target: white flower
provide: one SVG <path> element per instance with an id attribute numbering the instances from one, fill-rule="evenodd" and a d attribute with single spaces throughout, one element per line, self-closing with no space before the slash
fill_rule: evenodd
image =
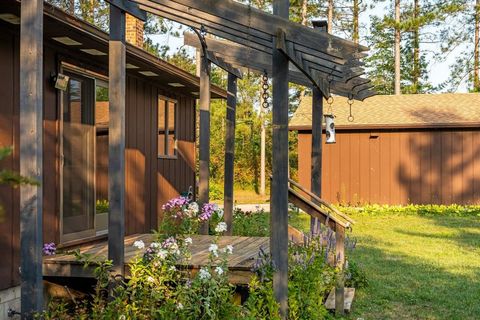
<path id="1" fill-rule="evenodd" d="M 209 250 L 216 258 L 218 255 L 218 245 L 214 244 L 212 244 L 209 246 Z"/>
<path id="2" fill-rule="evenodd" d="M 155 249 L 160 247 L 160 243 L 156 242 L 152 242 L 150 245 L 151 248 L 155 248 Z"/>
<path id="3" fill-rule="evenodd" d="M 148 282 L 153 283 L 155 282 L 155 279 L 151 276 L 150 275 L 147 279 Z"/>
<path id="4" fill-rule="evenodd" d="M 220 219 L 222 218 L 224 214 L 224 210 L 220 208 L 219 208 L 217 212 L 217 214 Z"/>
<path id="5" fill-rule="evenodd" d="M 188 205 L 188 209 L 192 214 L 196 215 L 199 211 L 199 205 L 195 202 L 193 202 Z"/>
<path id="6" fill-rule="evenodd" d="M 227 231 L 227 224 L 225 222 L 221 222 L 219 223 L 218 223 L 215 229 L 215 230 L 217 233 L 221 233 Z"/>
<path id="7" fill-rule="evenodd" d="M 225 249 L 225 252 L 229 253 L 227 254 L 232 254 L 233 252 L 233 246 L 231 245 L 227 245 Z"/>
<path id="8" fill-rule="evenodd" d="M 161 260 L 165 259 L 168 253 L 166 250 L 162 249 L 161 249 L 157 252 L 157 255 Z"/>
<path id="9" fill-rule="evenodd" d="M 176 271 L 177 270 L 175 266 L 172 266 L 168 269 L 171 271 Z"/>
<path id="10" fill-rule="evenodd" d="M 180 310 L 182 310 L 184 307 L 182 303 L 178 303 L 177 305 L 177 309 Z"/>
<path id="11" fill-rule="evenodd" d="M 209 279 L 211 276 L 209 272 L 206 268 L 201 268 L 199 272 L 199 275 L 200 279 L 205 280 L 205 279 Z"/>
<path id="12" fill-rule="evenodd" d="M 126 316 L 122 314 L 122 315 L 119 316 L 118 320 L 125 320 L 126 318 Z"/>
<path id="13" fill-rule="evenodd" d="M 145 245 L 143 241 L 142 240 L 138 240 L 134 242 L 133 246 L 139 249 L 144 249 L 145 247 Z"/>
<path id="14" fill-rule="evenodd" d="M 215 269 L 215 271 L 218 275 L 222 275 L 224 272 L 224 270 L 219 266 L 218 265 Z"/>
<path id="15" fill-rule="evenodd" d="M 185 240 L 185 243 L 188 244 L 192 244 L 193 241 L 191 237 L 187 237 Z"/>

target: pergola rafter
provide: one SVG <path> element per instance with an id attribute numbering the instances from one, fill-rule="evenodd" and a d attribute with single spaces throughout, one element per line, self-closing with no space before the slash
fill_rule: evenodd
<path id="1" fill-rule="evenodd" d="M 228 41 L 210 38 L 205 38 L 206 44 L 209 51 L 214 52 L 217 57 L 222 57 L 224 61 L 236 66 L 250 69 L 261 74 L 265 71 L 269 74 L 273 73 L 271 63 L 273 57 L 269 54 Z M 360 78 L 364 73 L 364 68 L 355 65 L 350 68 L 350 73 L 342 74 L 341 72 L 315 65 L 307 61 L 307 68 L 310 68 L 314 74 L 320 72 L 319 77 L 330 78 L 331 80 L 329 84 L 331 93 L 347 97 L 353 95 L 354 99 L 361 100 L 374 95 L 373 87 L 369 79 Z M 289 69 L 289 81 L 301 85 L 310 87 L 313 82 L 292 63 Z M 201 44 L 195 34 L 188 32 L 184 32 L 184 44 L 199 49 L 201 48 Z M 362 65 L 362 61 L 356 60 L 356 65 Z"/>
<path id="2" fill-rule="evenodd" d="M 296 67 L 300 76 L 292 78 L 304 78 L 303 80 L 318 87 L 326 98 L 336 81 L 354 85 L 351 81 L 363 74 L 361 59 L 367 55 L 363 52 L 368 48 L 314 29 L 299 25 L 280 17 L 269 14 L 257 9 L 229 0 L 220 1 L 216 0 L 195 1 L 191 0 L 132 0 L 141 9 L 198 29 L 203 27 L 211 34 L 242 45 L 242 56 L 249 55 L 248 62 L 256 65 L 237 64 L 250 68 L 261 65 L 268 59 L 271 65 L 271 55 L 274 49 L 280 49 Z M 369 96 L 374 92 L 361 92 L 369 89 L 365 87 L 360 90 L 349 90 L 348 86 L 339 86 L 336 94 L 350 96 L 354 99 L 362 100 Z M 278 39 L 281 34 L 280 48 L 273 48 L 273 39 Z M 223 52 L 212 50 L 218 54 Z"/>

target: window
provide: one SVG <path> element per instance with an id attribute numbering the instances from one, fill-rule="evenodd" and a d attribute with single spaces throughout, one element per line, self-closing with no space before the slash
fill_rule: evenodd
<path id="1" fill-rule="evenodd" d="M 158 138 L 157 142 L 158 150 L 158 157 L 176 157 L 176 112 L 177 102 L 174 100 L 159 96 L 158 101 Z"/>

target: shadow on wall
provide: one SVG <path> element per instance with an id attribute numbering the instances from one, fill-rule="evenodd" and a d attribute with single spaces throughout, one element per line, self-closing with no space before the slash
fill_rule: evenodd
<path id="1" fill-rule="evenodd" d="M 408 197 L 409 203 L 420 204 L 480 204 L 480 130 L 473 128 L 446 128 L 444 129 L 434 129 L 414 133 L 409 135 L 407 146 L 409 150 L 401 150 L 410 154 L 410 159 L 406 162 L 401 162 L 397 170 L 398 182 L 405 191 Z M 445 122 L 446 119 L 454 120 L 458 122 L 467 122 L 467 120 L 452 114 L 442 112 L 436 113 L 428 109 L 411 112 L 411 116 L 425 122 L 431 122 L 433 118 Z"/>

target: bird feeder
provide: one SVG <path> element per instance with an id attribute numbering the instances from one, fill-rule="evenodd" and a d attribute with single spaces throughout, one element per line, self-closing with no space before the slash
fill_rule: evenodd
<path id="1" fill-rule="evenodd" d="M 332 144 L 336 143 L 335 136 L 335 132 L 334 115 L 332 114 L 326 114 L 324 115 L 326 126 L 326 144 Z"/>

